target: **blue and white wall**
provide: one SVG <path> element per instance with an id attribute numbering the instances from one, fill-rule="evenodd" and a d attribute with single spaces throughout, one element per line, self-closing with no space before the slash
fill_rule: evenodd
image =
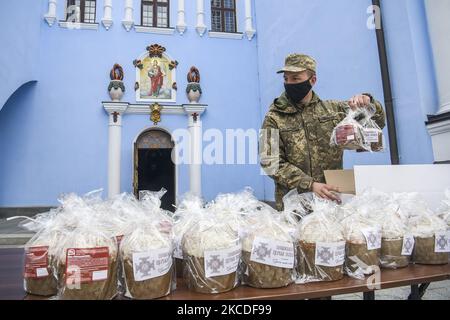
<path id="1" fill-rule="evenodd" d="M 201 102 L 210 105 L 202 118 L 204 130 L 215 127 L 223 132 L 229 128 L 258 129 L 270 104 L 283 90 L 282 78 L 274 72 L 283 64 L 286 54 L 298 51 L 313 55 L 319 62 L 317 93 L 324 99 L 346 99 L 356 93 L 370 91 L 383 102 L 383 96 L 375 32 L 366 28 L 368 0 L 348 0 L 336 1 L 314 0 L 253 1 L 257 35 L 252 41 L 200 37 L 196 32 L 196 1 L 186 1 L 186 21 L 188 28 L 185 34 L 162 35 L 138 33 L 133 29 L 128 33 L 121 24 L 124 14 L 124 1 L 113 1 L 113 27 L 108 31 L 100 25 L 98 30 L 70 30 L 59 27 L 57 23 L 50 28 L 43 18 L 48 6 L 48 0 L 15 0 L 4 3 L 8 10 L 0 13 L 0 38 L 8 43 L 0 53 L 2 87 L 0 93 L 0 207 L 50 205 L 56 204 L 56 197 L 63 192 L 84 193 L 100 187 L 107 188 L 108 117 L 100 102 L 108 100 L 109 71 L 115 62 L 124 66 L 126 91 L 123 101 L 135 103 L 134 90 L 135 74 L 132 61 L 145 51 L 147 45 L 157 43 L 166 47 L 168 53 L 180 63 L 177 70 L 178 95 L 177 104 L 188 103 L 184 93 L 187 72 L 192 65 L 198 66 L 202 77 L 201 84 L 204 92 Z M 427 113 L 433 113 L 436 98 L 425 17 L 421 0 L 385 1 L 383 9 L 388 47 L 402 163 L 433 163 L 430 140 L 423 122 Z M 260 199 L 273 200 L 273 186 L 271 180 L 261 176 L 257 165 L 222 165 L 204 166 L 202 182 L 204 194 L 208 201 L 221 192 L 234 192 L 250 185 Z M 125 115 L 123 119 L 122 144 L 122 191 L 132 192 L 132 143 L 139 133 L 152 125 L 147 116 Z M 356 164 L 389 164 L 389 154 L 363 155 L 348 153 L 345 158 L 346 168 Z M 160 124 L 170 131 L 187 126 L 186 116 L 164 115 Z M 179 169 L 179 194 L 188 191 L 188 168 L 182 165 Z M 238 31 L 244 31 L 244 1 L 238 0 Z M 171 27 L 176 25 L 177 1 L 171 1 Z M 140 1 L 134 0 L 134 21 L 140 23 Z M 58 1 L 57 14 L 59 21 L 64 17 L 64 1 Z M 103 14 L 103 0 L 97 2 L 97 23 Z M 210 2 L 205 0 L 206 24 L 210 24 Z M 19 86 L 32 80 L 37 82 Z"/>

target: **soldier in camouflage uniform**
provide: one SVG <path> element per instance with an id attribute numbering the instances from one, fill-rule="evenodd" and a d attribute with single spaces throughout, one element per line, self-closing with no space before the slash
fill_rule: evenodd
<path id="1" fill-rule="evenodd" d="M 374 103 L 376 107 L 376 112 L 372 119 L 376 122 L 381 129 L 385 127 L 385 117 L 382 105 L 369 94 L 362 94 L 354 96 L 348 101 L 323 101 L 312 89 L 316 82 L 316 61 L 309 56 L 298 54 L 291 54 L 286 58 L 285 67 L 277 73 L 284 73 L 285 85 L 285 92 L 273 102 L 264 120 L 262 128 L 266 135 L 259 144 L 262 149 L 261 156 L 261 166 L 275 182 L 275 194 L 277 209 L 282 211 L 283 205 L 282 200 L 283 196 L 293 189 L 297 189 L 299 193 L 312 192 L 323 198 L 339 202 L 340 199 L 335 192 L 340 192 L 335 186 L 325 185 L 324 170 L 338 170 L 343 168 L 343 148 L 330 146 L 331 135 L 336 125 L 344 119 L 350 108 L 364 107 Z M 271 132 L 277 132 L 276 141 L 271 140 Z M 279 153 L 273 152 L 278 143 Z"/>

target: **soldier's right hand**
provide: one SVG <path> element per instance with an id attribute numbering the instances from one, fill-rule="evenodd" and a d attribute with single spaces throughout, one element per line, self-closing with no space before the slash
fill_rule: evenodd
<path id="1" fill-rule="evenodd" d="M 312 190 L 315 194 L 324 199 L 337 202 L 339 204 L 343 203 L 342 202 L 338 195 L 337 195 L 333 192 L 335 192 L 339 193 L 339 189 L 337 187 L 325 184 L 314 182 L 312 186 Z"/>

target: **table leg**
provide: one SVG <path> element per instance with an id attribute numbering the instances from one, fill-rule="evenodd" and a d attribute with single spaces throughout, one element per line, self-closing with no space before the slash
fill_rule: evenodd
<path id="1" fill-rule="evenodd" d="M 368 292 L 364 292 L 363 295 L 363 299 L 366 300 L 375 300 L 375 291 L 370 291 Z"/>
<path id="2" fill-rule="evenodd" d="M 411 285 L 411 293 L 408 298 L 408 300 L 421 300 L 426 292 L 427 288 L 429 287 L 430 283 L 424 283 L 426 284 L 416 285 Z"/>

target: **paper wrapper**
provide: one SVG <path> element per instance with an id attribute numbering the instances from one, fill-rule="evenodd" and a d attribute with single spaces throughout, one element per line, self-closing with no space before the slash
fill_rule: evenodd
<path id="1" fill-rule="evenodd" d="M 418 264 L 433 265 L 439 265 L 448 264 L 449 260 L 449 253 L 435 253 L 435 237 L 422 238 L 420 237 L 415 237 L 415 247 L 413 253 L 413 262 Z"/>
<path id="2" fill-rule="evenodd" d="M 230 274 L 221 276 L 206 278 L 204 266 L 204 258 L 187 255 L 185 255 L 184 264 L 185 262 L 184 271 L 184 278 L 189 289 L 198 293 L 213 294 L 223 293 L 232 290 L 235 286 L 237 282 L 237 271 Z"/>
<path id="3" fill-rule="evenodd" d="M 79 284 L 79 288 L 75 288 L 75 284 L 72 289 L 64 282 L 66 281 L 65 272 L 66 267 L 63 263 L 57 266 L 58 273 L 59 295 L 60 299 L 65 300 L 111 300 L 117 295 L 118 277 L 118 261 L 115 256 L 114 258 L 110 257 L 108 271 L 108 276 L 106 280 L 92 282 L 90 283 L 83 283 Z"/>
<path id="4" fill-rule="evenodd" d="M 403 238 L 395 239 L 387 239 L 383 238 L 382 241 L 380 264 L 382 268 L 394 269 L 407 267 L 410 262 L 410 256 L 403 256 L 402 254 L 403 242 Z"/>
<path id="5" fill-rule="evenodd" d="M 256 288 L 278 288 L 285 287 L 291 284 L 293 281 L 292 277 L 293 273 L 292 269 L 283 268 L 267 265 L 256 262 L 250 260 L 251 256 L 250 252 L 242 251 L 242 258 L 244 274 L 243 273 L 244 283 L 247 285 Z"/>
<path id="6" fill-rule="evenodd" d="M 347 269 L 353 273 L 357 273 L 358 267 L 353 266 L 357 263 L 349 258 L 355 256 L 360 260 L 367 265 L 367 268 L 360 268 L 363 270 L 364 274 L 369 275 L 375 272 L 369 267 L 374 266 L 379 266 L 379 260 L 381 249 L 369 250 L 368 251 L 366 243 L 358 243 L 348 242 L 346 248 L 346 260 L 345 264 Z"/>
<path id="7" fill-rule="evenodd" d="M 301 240 L 298 244 L 298 270 L 301 277 L 305 277 L 307 279 L 311 279 L 311 281 L 336 281 L 342 279 L 344 274 L 344 264 L 335 267 L 319 266 L 315 265 L 315 259 L 316 243 L 309 243 Z"/>
<path id="8" fill-rule="evenodd" d="M 169 295 L 171 292 L 172 282 L 173 276 L 174 266 L 171 267 L 169 272 L 161 276 L 146 280 L 142 281 L 135 281 L 134 277 L 133 264 L 132 260 L 124 259 L 124 267 L 126 287 L 127 288 L 131 298 L 144 300 L 155 299 Z"/>

